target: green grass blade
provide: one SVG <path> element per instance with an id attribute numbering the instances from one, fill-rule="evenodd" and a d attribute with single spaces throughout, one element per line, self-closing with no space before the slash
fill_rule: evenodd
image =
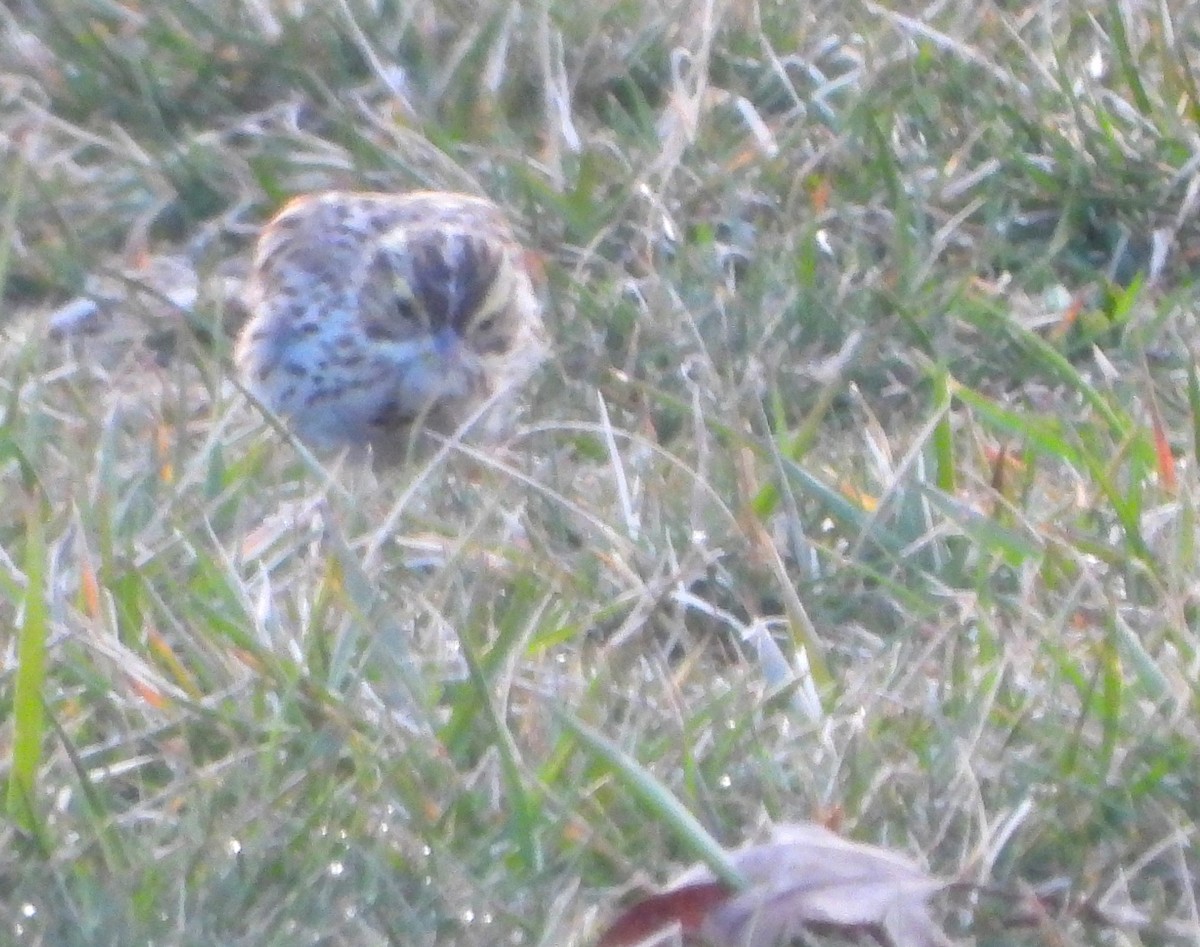
<path id="1" fill-rule="evenodd" d="M 953 495 L 957 489 L 957 479 L 950 411 L 951 398 L 949 373 L 940 369 L 934 379 L 938 410 L 942 414 L 933 431 L 932 438 L 936 468 L 935 474 L 937 486 L 947 494 Z"/>
<path id="2" fill-rule="evenodd" d="M 1076 468 L 1084 466 L 1080 451 L 1068 436 L 1066 427 L 1062 419 L 1041 417 L 1021 413 L 1001 406 L 991 399 L 976 391 L 958 383 L 953 383 L 952 390 L 955 398 L 969 407 L 994 430 L 1012 435 L 1022 440 L 1026 448 L 1065 462 Z"/>
<path id="3" fill-rule="evenodd" d="M 467 699 L 489 722 L 494 738 L 492 742 L 498 753 L 510 820 L 522 861 L 527 869 L 532 870 L 537 863 L 535 836 L 538 810 L 536 794 L 527 789 L 522 774 L 520 752 L 494 699 L 490 679 L 470 642 L 460 635 L 462 654 L 467 664 L 473 695 Z"/>
<path id="4" fill-rule="evenodd" d="M 1132 93 L 1138 109 L 1144 116 L 1153 113 L 1153 107 L 1142 81 L 1137 65 L 1137 58 L 1130 46 L 1121 5 L 1115 0 L 1108 1 L 1109 20 L 1109 35 L 1113 42 L 1121 68 L 1121 73 Z"/>
<path id="5" fill-rule="evenodd" d="M 22 196 L 27 164 L 23 159 L 17 158 L 15 168 L 10 173 L 10 179 L 7 183 L 9 192 L 3 208 L 0 212 L 0 301 L 4 298 L 10 263 L 10 257 L 17 225 L 18 210 Z"/>
<path id="6" fill-rule="evenodd" d="M 45 586 L 47 554 L 41 504 L 31 499 L 27 516 L 25 561 L 26 591 L 19 634 L 13 713 L 13 739 L 10 777 L 7 796 L 7 813 L 15 823 L 30 833 L 39 833 L 40 825 L 35 804 L 35 793 L 44 732 L 44 697 L 46 646 L 49 635 L 49 620 Z"/>
<path id="7" fill-rule="evenodd" d="M 990 556 L 996 557 L 1013 567 L 1017 567 L 1024 563 L 1037 560 L 1044 553 L 1044 546 L 1026 532 L 1011 529 L 970 505 L 942 492 L 930 489 L 923 494 L 932 506 L 953 523 L 969 537 L 973 546 Z"/>
<path id="8" fill-rule="evenodd" d="M 662 824 L 669 828 L 682 845 L 711 869 L 718 878 L 740 889 L 745 887 L 745 881 L 726 851 L 668 788 L 631 756 L 602 734 L 565 711 L 556 709 L 555 716 L 598 758 L 608 764 L 635 798 Z"/>
<path id="9" fill-rule="evenodd" d="M 1052 376 L 1081 394 L 1088 405 L 1103 419 L 1115 437 L 1127 434 L 1131 426 L 1129 420 L 1121 416 L 1105 397 L 1080 372 L 1065 355 L 1036 333 L 1010 323 L 1008 327 L 1015 341 L 1019 344 Z"/>

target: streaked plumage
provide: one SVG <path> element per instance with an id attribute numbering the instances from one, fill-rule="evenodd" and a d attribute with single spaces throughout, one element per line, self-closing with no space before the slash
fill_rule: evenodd
<path id="1" fill-rule="evenodd" d="M 239 337 L 235 358 L 247 386 L 271 409 L 287 419 L 299 437 L 317 447 L 367 449 L 387 461 L 406 456 L 413 432 L 425 426 L 449 434 L 489 397 L 524 380 L 540 358 L 543 349 L 540 309 L 520 248 L 499 209 L 492 202 L 461 194 L 428 191 L 404 194 L 329 192 L 294 199 L 266 226 L 258 242 L 247 287 L 248 320 Z"/>

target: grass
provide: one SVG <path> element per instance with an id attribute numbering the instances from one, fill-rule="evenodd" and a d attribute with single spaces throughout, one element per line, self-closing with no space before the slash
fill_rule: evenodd
<path id="1" fill-rule="evenodd" d="M 922 11 L 874 4 L 576 3 L 105 3 L 11 3 L 0 16 L 2 197 L 0 395 L 0 634 L 0 939 L 27 945 L 588 944 L 633 890 L 663 884 L 685 864 L 762 834 L 767 822 L 816 818 L 995 892 L 942 898 L 938 912 L 956 938 L 972 944 L 1176 944 L 1200 939 L 1197 521 L 1200 389 L 1195 380 L 1196 3 L 937 4 Z M 296 450 L 247 403 L 230 374 L 227 293 L 259 224 L 289 195 L 327 186 L 476 189 L 503 203 L 544 263 L 555 351 L 503 451 L 447 456 L 385 476 Z M 50 313 L 83 293 L 103 302 L 99 333 L 51 339 Z"/>

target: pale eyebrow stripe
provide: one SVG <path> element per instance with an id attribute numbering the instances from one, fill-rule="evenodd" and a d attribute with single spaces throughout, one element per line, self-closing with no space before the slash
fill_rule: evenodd
<path id="1" fill-rule="evenodd" d="M 501 249 L 499 263 L 489 291 L 477 307 L 471 323 L 477 322 L 485 314 L 498 310 L 505 299 L 510 295 L 516 275 L 508 253 Z"/>

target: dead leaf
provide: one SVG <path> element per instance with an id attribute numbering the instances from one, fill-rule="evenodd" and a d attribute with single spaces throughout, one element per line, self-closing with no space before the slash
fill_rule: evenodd
<path id="1" fill-rule="evenodd" d="M 851 841 L 814 822 L 776 826 L 770 842 L 749 845 L 730 854 L 747 887 L 731 894 L 706 866 L 697 867 L 684 874 L 666 893 L 648 898 L 626 911 L 600 940 L 601 947 L 622 947 L 674 926 L 709 947 L 778 947 L 808 929 L 833 929 L 843 933 L 869 933 L 890 947 L 948 947 L 952 943 L 928 914 L 927 899 L 946 886 L 946 882 L 929 876 L 905 856 L 880 847 Z"/>
<path id="2" fill-rule="evenodd" d="M 907 857 L 880 847 L 847 840 L 815 822 L 776 826 L 770 842 L 748 846 L 734 853 L 732 859 L 748 883 L 747 889 L 713 911 L 702 928 L 702 935 L 716 947 L 773 947 L 813 924 L 874 932 L 892 947 L 946 947 L 950 942 L 928 914 L 927 899 L 946 885 L 928 875 Z"/>

